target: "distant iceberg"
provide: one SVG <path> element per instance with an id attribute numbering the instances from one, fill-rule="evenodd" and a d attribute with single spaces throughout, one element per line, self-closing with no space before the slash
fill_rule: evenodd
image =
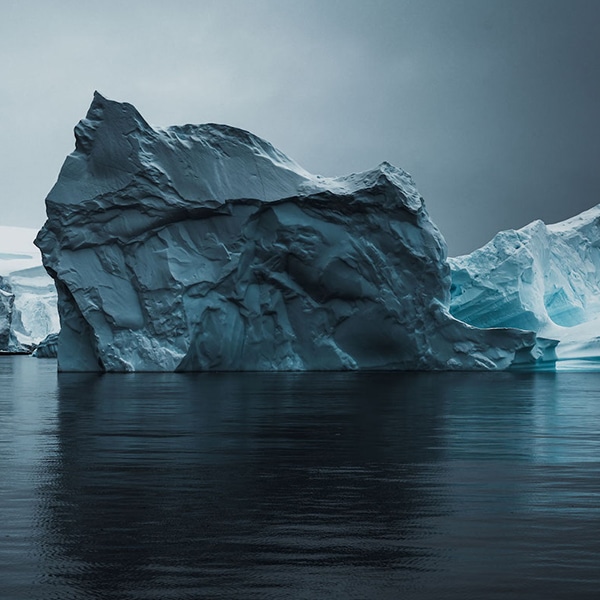
<path id="1" fill-rule="evenodd" d="M 265 141 L 243 130 L 216 124 L 175 126 L 164 129 L 152 128 L 130 104 L 109 101 L 96 93 L 88 114 L 75 128 L 76 145 L 46 200 L 48 220 L 36 239 L 49 274 L 55 279 L 62 327 L 58 341 L 59 370 L 70 371 L 280 370 L 393 369 L 500 369 L 539 362 L 546 350 L 537 343 L 535 332 L 513 327 L 482 329 L 464 323 L 449 313 L 451 277 L 444 240 L 430 218 L 409 174 L 386 163 L 368 171 L 340 178 L 315 177 Z"/>
<path id="2" fill-rule="evenodd" d="M 51 333 L 42 340 L 36 347 L 32 354 L 35 358 L 57 358 L 58 350 L 58 333 Z"/>
<path id="3" fill-rule="evenodd" d="M 455 317 L 476 327 L 515 327 L 535 331 L 538 337 L 554 340 L 556 369 L 600 369 L 600 204 L 590 210 L 558 224 L 547 225 L 538 220 L 521 229 L 499 232 L 488 244 L 468 255 L 449 259 L 452 272 L 452 296 L 450 310 Z"/>
<path id="4" fill-rule="evenodd" d="M 40 251 L 32 244 L 38 230 L 27 228 L 0 226 L 0 352 L 27 352 L 34 348 L 45 336 L 59 331 L 59 321 L 57 309 L 57 296 L 54 283 L 42 265 Z"/>

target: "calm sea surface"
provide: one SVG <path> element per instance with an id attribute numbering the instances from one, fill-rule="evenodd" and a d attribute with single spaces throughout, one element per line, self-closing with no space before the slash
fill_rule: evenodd
<path id="1" fill-rule="evenodd" d="M 57 375 L 55 361 L 20 357 L 0 357 L 0 596 L 1 600 L 138 599 L 426 599 L 596 599 L 600 597 L 600 373 L 521 374 L 497 373 L 439 374 L 366 373 Z"/>

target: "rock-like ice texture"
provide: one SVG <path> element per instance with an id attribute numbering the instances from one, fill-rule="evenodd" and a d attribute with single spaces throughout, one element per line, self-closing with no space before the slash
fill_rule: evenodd
<path id="1" fill-rule="evenodd" d="M 535 331 L 540 337 L 552 339 L 558 342 L 555 349 L 558 369 L 594 368 L 593 363 L 600 363 L 600 205 L 562 223 L 547 225 L 538 220 L 521 229 L 500 232 L 486 245 L 469 255 L 449 259 L 452 270 L 452 291 L 451 312 L 457 318 L 478 327 L 517 327 Z"/>
<path id="2" fill-rule="evenodd" d="M 445 242 L 430 219 L 410 175 L 386 163 L 370 171 L 334 179 L 311 175 L 267 142 L 247 132 L 227 126 L 210 124 L 152 128 L 131 105 L 110 101 L 96 94 L 86 117 L 75 127 L 76 149 L 65 161 L 57 182 L 46 199 L 48 220 L 37 238 L 47 270 L 56 279 L 62 328 L 58 344 L 59 370 L 326 370 L 349 369 L 498 369 L 539 356 L 533 333 L 512 329 L 480 330 L 467 325 L 449 315 L 450 281 Z"/>
<path id="3" fill-rule="evenodd" d="M 53 281 L 48 275 L 42 265 L 40 251 L 34 246 L 33 241 L 37 233 L 36 229 L 0 226 L 0 351 L 27 351 L 50 333 L 59 331 L 56 290 Z"/>

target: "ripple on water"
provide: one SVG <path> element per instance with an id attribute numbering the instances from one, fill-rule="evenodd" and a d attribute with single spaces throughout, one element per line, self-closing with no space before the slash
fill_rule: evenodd
<path id="1" fill-rule="evenodd" d="M 483 598 L 594 598 L 599 586 L 600 403 L 595 399 L 595 374 L 509 374 L 354 373 L 57 375 L 54 361 L 4 356 L 0 363 L 0 543 L 0 597 L 21 600 L 192 598 Z"/>

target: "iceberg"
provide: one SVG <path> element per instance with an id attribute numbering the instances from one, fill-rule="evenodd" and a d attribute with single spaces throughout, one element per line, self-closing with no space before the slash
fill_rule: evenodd
<path id="1" fill-rule="evenodd" d="M 468 255 L 449 259 L 452 272 L 451 302 L 450 311 L 456 318 L 478 327 L 515 327 L 535 331 L 538 337 L 554 341 L 556 369 L 600 369 L 600 205 L 562 222 L 548 226 L 538 219 L 521 229 L 499 232 L 488 244 Z"/>
<path id="2" fill-rule="evenodd" d="M 58 350 L 58 333 L 51 333 L 42 340 L 36 347 L 31 355 L 37 358 L 57 358 Z"/>
<path id="3" fill-rule="evenodd" d="M 59 322 L 57 307 L 57 295 L 53 280 L 48 275 L 43 267 L 40 253 L 33 243 L 37 230 L 28 228 L 0 226 L 0 352 L 29 352 L 50 333 L 58 332 Z"/>
<path id="4" fill-rule="evenodd" d="M 501 369 L 538 360 L 541 352 L 533 332 L 507 327 L 482 329 L 464 323 L 449 313 L 451 277 L 443 238 L 430 219 L 410 174 L 387 163 L 348 177 L 329 178 L 311 174 L 266 141 L 246 131 L 218 124 L 188 125 L 159 128 L 150 126 L 131 104 L 111 101 L 96 93 L 88 113 L 75 129 L 75 151 L 68 156 L 46 201 L 47 219 L 35 242 L 42 252 L 44 265 L 56 283 L 61 326 L 58 342 L 58 368 L 63 371 L 331 370 L 348 369 Z"/>
<path id="5" fill-rule="evenodd" d="M 4 278 L 0 276 L 0 352 L 18 352 L 26 350 L 19 344 L 13 329 L 13 321 L 17 323 L 18 315 L 14 307 L 14 295 L 8 282 Z"/>

